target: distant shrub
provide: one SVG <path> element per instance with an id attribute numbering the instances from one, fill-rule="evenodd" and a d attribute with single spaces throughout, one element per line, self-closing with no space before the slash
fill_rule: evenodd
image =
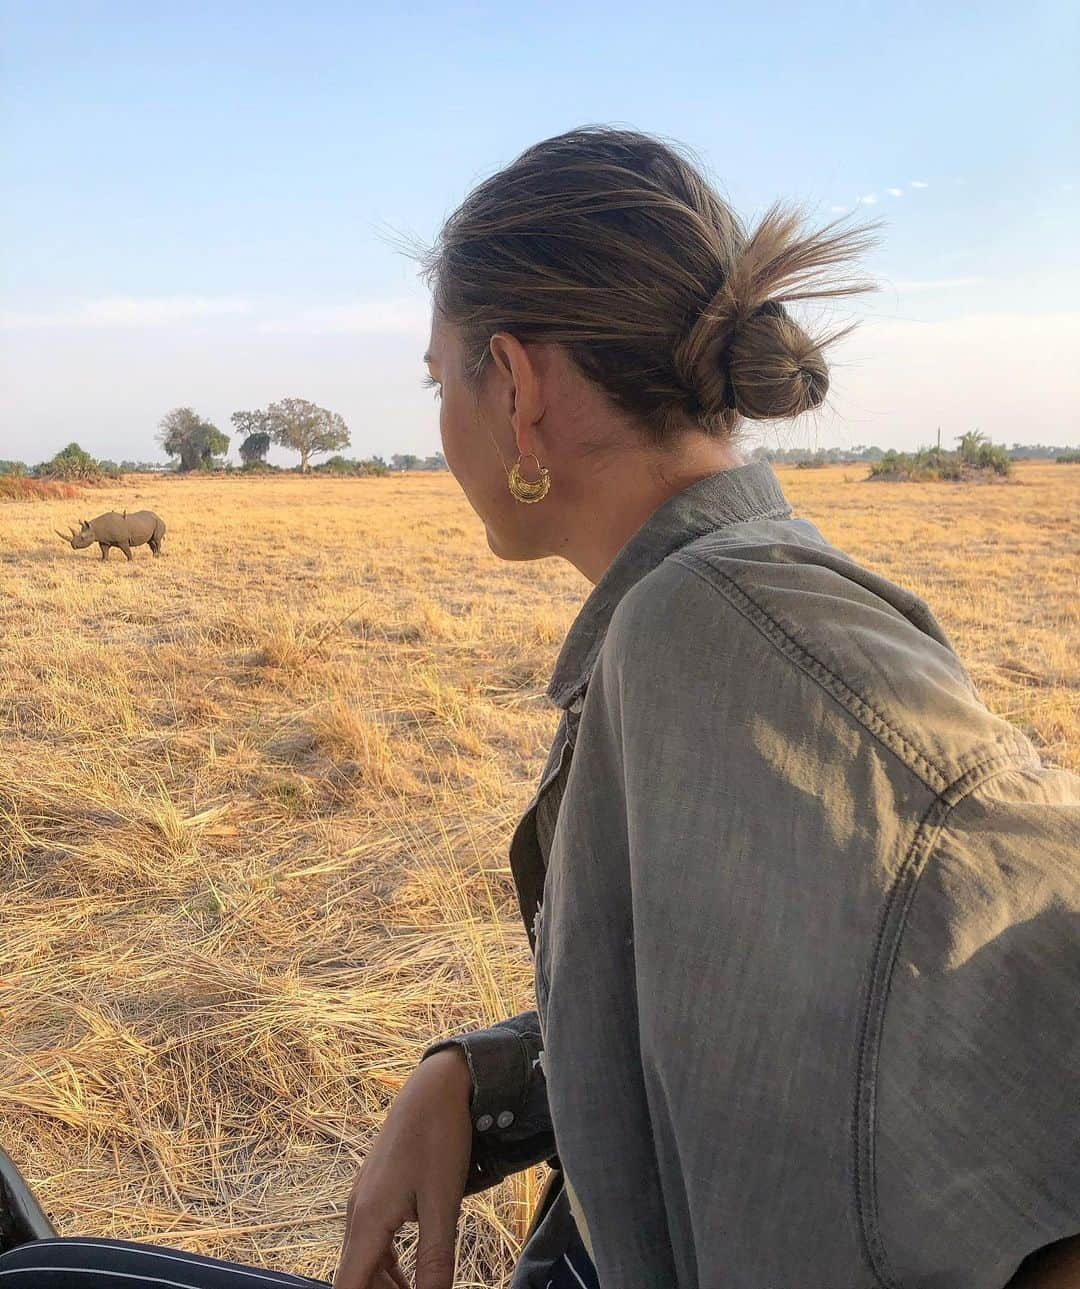
<path id="1" fill-rule="evenodd" d="M 28 471 L 26 466 L 22 461 L 4 460 L 0 460 L 0 476 L 16 476 L 21 477 L 27 475 Z"/>
<path id="2" fill-rule="evenodd" d="M 123 474 L 160 474 L 168 472 L 171 467 L 166 464 L 158 462 L 148 462 L 125 459 L 119 463 L 118 469 Z"/>
<path id="3" fill-rule="evenodd" d="M 1071 451 L 1058 455 L 1056 459 L 1058 463 L 1071 464 L 1080 464 L 1080 451 Z"/>
<path id="4" fill-rule="evenodd" d="M 246 459 L 240 468 L 240 473 L 249 474 L 258 474 L 277 473 L 281 472 L 281 467 L 271 464 L 260 458 Z"/>
<path id="5" fill-rule="evenodd" d="M 979 446 L 975 461 L 976 469 L 989 469 L 1000 475 L 1007 475 L 1011 473 L 1012 467 L 1012 460 L 1004 446 L 988 443 L 984 443 Z"/>
<path id="6" fill-rule="evenodd" d="M 444 471 L 449 469 L 444 456 L 441 452 L 422 458 L 415 454 L 393 454 L 389 464 L 390 469 L 398 471 Z"/>
<path id="7" fill-rule="evenodd" d="M 73 441 L 60 451 L 51 459 L 36 466 L 33 472 L 36 478 L 70 481 L 95 482 L 101 480 L 106 474 L 99 462 Z"/>
<path id="8" fill-rule="evenodd" d="M 340 455 L 335 455 L 313 467 L 311 472 L 336 475 L 354 475 L 359 473 L 359 462 Z"/>
<path id="9" fill-rule="evenodd" d="M 870 462 L 869 480 L 909 482 L 977 480 L 991 475 L 1006 476 L 1012 472 L 1012 461 L 1005 447 L 989 443 L 976 433 L 962 437 L 960 449 L 953 451 L 935 446 L 919 448 L 913 454 L 887 450 L 879 460 Z"/>
<path id="10" fill-rule="evenodd" d="M 336 455 L 323 462 L 311 467 L 311 472 L 343 476 L 384 475 L 390 472 L 385 462 L 378 458 L 356 459 Z"/>

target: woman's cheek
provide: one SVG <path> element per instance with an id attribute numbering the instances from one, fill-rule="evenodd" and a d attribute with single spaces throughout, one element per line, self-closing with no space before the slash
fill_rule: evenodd
<path id="1" fill-rule="evenodd" d="M 444 456 L 451 472 L 456 475 L 454 463 L 454 447 L 449 441 L 445 400 L 439 400 L 438 422 L 440 439 Z"/>

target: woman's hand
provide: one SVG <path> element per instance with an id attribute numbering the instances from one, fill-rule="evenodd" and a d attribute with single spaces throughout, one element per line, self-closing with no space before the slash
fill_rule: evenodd
<path id="1" fill-rule="evenodd" d="M 346 1233 L 333 1289 L 409 1289 L 395 1257 L 394 1240 L 398 1230 L 409 1220 L 419 1221 L 419 1241 L 416 1264 L 416 1289 L 452 1289 L 457 1225 L 471 1155 L 472 1125 L 469 1107 L 473 1087 L 464 1054 L 455 1046 L 436 1053 L 420 1063 L 397 1096 L 352 1188 L 348 1208 Z"/>

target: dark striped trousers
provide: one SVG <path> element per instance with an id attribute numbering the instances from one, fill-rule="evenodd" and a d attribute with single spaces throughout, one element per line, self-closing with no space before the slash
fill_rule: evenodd
<path id="1" fill-rule="evenodd" d="M 34 1240 L 0 1255 L 0 1289 L 314 1289 L 327 1289 L 326 1282 L 276 1271 L 268 1271 L 159 1246 L 85 1237 Z M 574 1246 L 553 1268 L 544 1289 L 600 1289 L 591 1264 L 585 1253 Z"/>

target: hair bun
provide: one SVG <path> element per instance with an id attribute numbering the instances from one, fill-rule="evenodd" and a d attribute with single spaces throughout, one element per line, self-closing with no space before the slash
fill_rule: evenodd
<path id="1" fill-rule="evenodd" d="M 759 420 L 793 418 L 822 404 L 830 384 L 824 348 L 848 332 L 850 326 L 814 338 L 786 311 L 785 302 L 843 296 L 866 289 L 866 284 L 835 277 L 835 272 L 868 240 L 865 230 L 837 230 L 835 224 L 808 234 L 802 231 L 798 212 L 778 205 L 770 209 L 749 237 L 719 257 L 723 276 L 721 285 L 708 300 L 672 353 L 677 377 L 691 393 L 691 410 L 728 418 L 736 414 Z"/>
<path id="2" fill-rule="evenodd" d="M 738 307 L 723 288 L 714 297 L 674 355 L 683 380 L 693 392 L 695 404 L 708 415 L 732 411 L 751 419 L 787 419 L 815 408 L 824 400 L 829 384 L 828 369 L 820 347 L 776 300 L 768 300 L 740 319 Z"/>
<path id="3" fill-rule="evenodd" d="M 823 402 L 829 387 L 828 367 L 819 346 L 779 303 L 769 300 L 743 322 L 736 325 L 730 346 L 727 365 L 732 406 L 742 415 L 751 419 L 790 419 L 817 407 Z"/>

